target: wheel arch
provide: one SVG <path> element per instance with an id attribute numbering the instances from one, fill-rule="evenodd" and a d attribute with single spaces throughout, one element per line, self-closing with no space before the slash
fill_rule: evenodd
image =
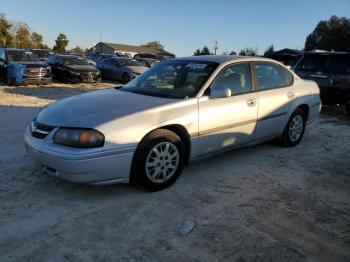
<path id="1" fill-rule="evenodd" d="M 189 162 L 190 155 L 191 151 L 191 146 L 190 135 L 187 130 L 183 125 L 177 124 L 170 124 L 153 129 L 143 136 L 142 138 L 137 145 L 135 152 L 132 159 L 130 174 L 130 178 L 129 181 L 134 181 L 133 177 L 135 175 L 133 171 L 134 164 L 136 160 L 136 153 L 139 149 L 141 145 L 150 134 L 157 130 L 164 129 L 172 132 L 179 136 L 182 141 L 183 141 L 185 148 L 186 155 L 185 156 L 185 164 L 188 164 Z"/>
<path id="2" fill-rule="evenodd" d="M 310 109 L 308 105 L 303 103 L 303 104 L 298 105 L 297 108 L 298 109 L 302 110 L 305 114 L 306 118 L 306 122 L 307 121 L 309 117 Z"/>

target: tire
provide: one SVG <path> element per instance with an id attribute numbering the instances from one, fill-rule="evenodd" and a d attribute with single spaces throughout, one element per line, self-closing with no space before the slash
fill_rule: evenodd
<path id="1" fill-rule="evenodd" d="M 345 105 L 345 110 L 348 115 L 350 115 L 350 104 L 346 104 L 348 105 Z"/>
<path id="2" fill-rule="evenodd" d="M 127 83 L 131 80 L 131 76 L 129 74 L 125 73 L 124 73 L 122 77 L 122 81 L 123 83 Z"/>
<path id="3" fill-rule="evenodd" d="M 306 117 L 305 112 L 297 108 L 292 114 L 289 119 L 285 128 L 282 136 L 280 140 L 280 144 L 285 147 L 292 147 L 298 145 L 302 139 L 303 136 L 305 131 L 306 121 Z"/>
<path id="4" fill-rule="evenodd" d="M 162 190 L 172 185 L 178 178 L 183 168 L 185 161 L 185 148 L 183 143 L 179 137 L 174 133 L 168 130 L 162 129 L 158 129 L 148 135 L 142 140 L 137 149 L 134 156 L 131 173 L 131 177 L 130 179 L 132 183 L 140 186 L 146 190 L 152 192 Z"/>

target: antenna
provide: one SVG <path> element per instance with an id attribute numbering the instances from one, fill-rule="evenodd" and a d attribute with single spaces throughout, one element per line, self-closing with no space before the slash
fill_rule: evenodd
<path id="1" fill-rule="evenodd" d="M 216 52 L 218 48 L 218 42 L 216 39 L 214 42 L 214 48 L 213 46 L 214 50 L 214 54 L 216 55 Z"/>
<path id="2" fill-rule="evenodd" d="M 100 42 L 102 42 L 102 27 L 100 30 Z"/>

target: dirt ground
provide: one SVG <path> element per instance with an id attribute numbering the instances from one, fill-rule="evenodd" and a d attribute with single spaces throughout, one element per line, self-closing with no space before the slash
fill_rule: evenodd
<path id="1" fill-rule="evenodd" d="M 93 85 L 69 85 L 57 84 L 47 87 L 14 87 L 0 86 L 0 261 L 232 261 L 350 261 L 350 118 L 333 109 L 328 110 L 315 122 L 308 126 L 302 143 L 295 148 L 285 148 L 269 143 L 226 153 L 201 161 L 191 163 L 172 187 L 161 192 L 147 193 L 129 185 L 118 185 L 99 187 L 72 184 L 42 173 L 33 167 L 23 147 L 23 131 L 41 107 L 55 100 L 84 92 L 116 85 L 110 82 Z M 178 225 L 188 221 L 195 223 L 193 230 L 186 236 L 182 236 L 177 232 Z"/>

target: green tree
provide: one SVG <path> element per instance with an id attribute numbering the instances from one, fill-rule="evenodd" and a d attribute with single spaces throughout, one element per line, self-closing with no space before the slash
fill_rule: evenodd
<path id="1" fill-rule="evenodd" d="M 29 25 L 23 24 L 25 23 L 23 23 L 18 24 L 17 32 L 16 30 L 14 41 L 15 47 L 20 48 L 31 48 L 32 46 L 32 42 L 30 30 L 28 26 Z"/>
<path id="2" fill-rule="evenodd" d="M 0 46 L 6 47 L 10 47 L 12 43 L 12 37 L 9 30 L 10 30 L 11 26 L 11 25 L 7 19 L 5 14 L 0 13 Z"/>
<path id="3" fill-rule="evenodd" d="M 71 53 L 75 53 L 80 55 L 84 55 L 85 52 L 84 49 L 80 48 L 82 47 L 77 46 L 69 51 L 73 52 Z"/>
<path id="4" fill-rule="evenodd" d="M 266 49 L 264 53 L 264 57 L 268 57 L 270 55 L 274 53 L 274 46 L 272 45 L 270 46 Z"/>
<path id="5" fill-rule="evenodd" d="M 323 20 L 319 22 L 313 32 L 307 36 L 305 43 L 305 50 L 310 51 L 310 50 L 319 49 L 331 51 L 331 50 L 338 51 L 350 51 L 350 20 L 344 16 L 340 18 L 334 15 L 328 20 Z"/>
<path id="6" fill-rule="evenodd" d="M 153 48 L 152 49 L 164 50 L 164 46 L 159 42 L 161 41 L 152 41 L 148 42 L 145 44 L 140 45 L 143 47 Z"/>
<path id="7" fill-rule="evenodd" d="M 205 46 L 200 50 L 201 49 L 196 49 L 194 53 L 194 56 L 205 55 L 212 55 L 212 54 L 207 46 Z"/>
<path id="8" fill-rule="evenodd" d="M 66 35 L 63 34 L 61 32 L 55 41 L 56 43 L 54 47 L 53 46 L 53 51 L 56 52 L 65 52 L 66 50 L 67 44 L 68 46 L 69 41 L 66 36 Z"/>
<path id="9" fill-rule="evenodd" d="M 242 49 L 239 54 L 241 56 L 257 56 L 257 50 L 255 50 L 252 48 L 248 48 L 250 47 L 243 49 Z"/>
<path id="10" fill-rule="evenodd" d="M 43 43 L 43 36 L 35 32 L 34 31 L 31 35 L 32 47 L 35 48 L 44 49 L 48 49 L 48 46 L 44 44 Z"/>

